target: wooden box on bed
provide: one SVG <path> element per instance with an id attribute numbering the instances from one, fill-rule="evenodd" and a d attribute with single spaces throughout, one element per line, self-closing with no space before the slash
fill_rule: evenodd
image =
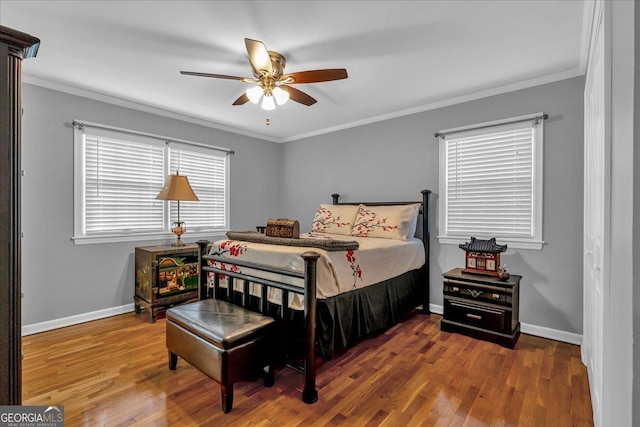
<path id="1" fill-rule="evenodd" d="M 273 218 L 268 220 L 265 232 L 266 236 L 274 237 L 291 238 L 300 238 L 300 227 L 298 221 L 285 218 Z"/>

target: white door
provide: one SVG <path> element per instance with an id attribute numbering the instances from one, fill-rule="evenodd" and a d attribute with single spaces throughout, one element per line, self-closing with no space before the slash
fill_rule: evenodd
<path id="1" fill-rule="evenodd" d="M 610 145 L 609 130 L 610 104 L 607 100 L 607 88 L 610 81 L 607 53 L 605 47 L 606 37 L 603 13 L 604 6 L 602 2 L 596 13 L 596 21 L 592 38 L 592 47 L 588 65 L 584 96 L 584 139 L 585 143 L 584 160 L 584 243 L 583 274 L 584 280 L 583 361 L 588 369 L 594 412 L 594 421 L 596 426 L 602 425 L 603 356 L 604 350 L 603 323 L 609 298 L 608 287 L 608 274 L 609 262 L 606 256 L 609 252 L 609 216 L 610 196 L 607 190 L 610 180 Z"/>

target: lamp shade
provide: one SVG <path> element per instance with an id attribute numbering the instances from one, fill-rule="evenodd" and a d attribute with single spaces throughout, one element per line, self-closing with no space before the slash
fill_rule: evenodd
<path id="1" fill-rule="evenodd" d="M 157 200 L 191 201 L 199 201 L 190 184 L 187 177 L 183 175 L 175 174 L 177 175 L 169 175 L 166 180 L 164 186 L 156 197 Z"/>

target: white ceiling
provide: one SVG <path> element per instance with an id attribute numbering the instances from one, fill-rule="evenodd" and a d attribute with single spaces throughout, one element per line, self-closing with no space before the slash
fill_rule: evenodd
<path id="1" fill-rule="evenodd" d="M 58 1 L 0 0 L 0 24 L 42 39 L 37 58 L 23 62 L 23 81 L 278 142 L 286 141 L 425 110 L 465 100 L 584 74 L 591 0 L 537 1 L 207 1 Z M 319 101 L 310 108 L 292 101 L 268 113 L 255 104 L 230 105 L 249 85 L 244 82 L 179 75 L 183 70 L 251 77 L 251 71 L 244 43 L 246 37 L 263 41 L 267 48 L 287 56 L 286 72 L 328 68 L 346 68 L 350 78 L 340 81 L 295 85 Z"/>

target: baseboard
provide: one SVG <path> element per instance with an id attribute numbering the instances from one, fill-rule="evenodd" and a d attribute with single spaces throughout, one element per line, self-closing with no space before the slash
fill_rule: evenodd
<path id="1" fill-rule="evenodd" d="M 134 303 L 105 309 L 76 315 L 29 325 L 22 325 L 22 336 L 30 335 L 51 330 L 73 325 L 95 320 L 126 313 L 134 311 Z"/>
<path id="2" fill-rule="evenodd" d="M 44 322 L 28 325 L 23 325 L 22 330 L 22 336 L 30 335 L 55 329 L 73 325 L 103 318 L 135 311 L 132 303 L 116 307 L 76 315 Z M 521 323 L 521 332 L 523 333 L 577 345 L 582 345 L 582 335 L 550 328 L 523 323 Z M 443 305 L 430 304 L 429 307 L 432 313 L 443 315 Z"/>
<path id="3" fill-rule="evenodd" d="M 582 335 L 565 331 L 534 325 L 523 323 L 521 323 L 521 332 L 527 334 L 555 340 L 581 346 L 582 344 Z"/>
<path id="4" fill-rule="evenodd" d="M 437 314 L 442 315 L 443 313 L 443 307 L 442 305 L 430 304 L 429 307 L 431 312 Z"/>
<path id="5" fill-rule="evenodd" d="M 546 327 L 529 324 L 521 322 L 521 332 L 527 334 L 558 341 L 578 345 L 582 345 L 582 335 Z M 443 305 L 430 304 L 430 309 L 432 313 L 443 315 Z"/>

